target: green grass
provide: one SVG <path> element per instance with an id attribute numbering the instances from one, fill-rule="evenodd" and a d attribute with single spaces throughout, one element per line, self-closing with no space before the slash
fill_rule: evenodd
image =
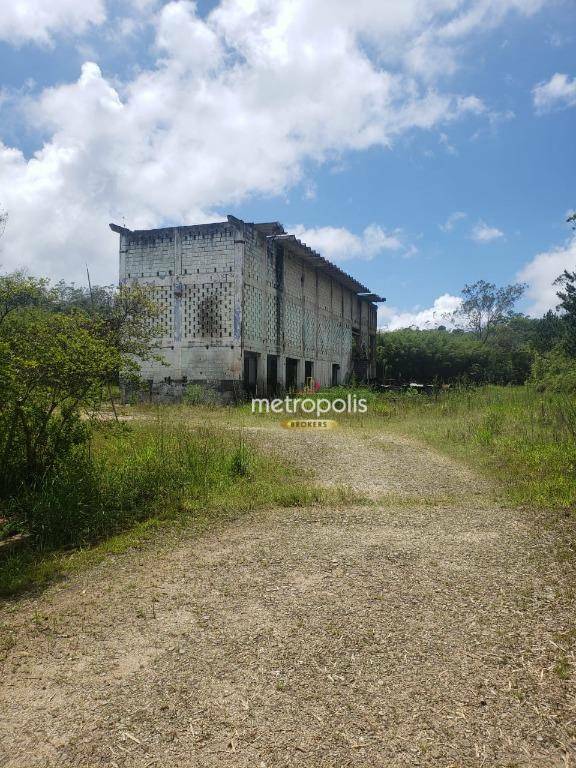
<path id="1" fill-rule="evenodd" d="M 322 500 L 345 501 L 349 494 L 345 489 L 330 492 L 315 487 L 307 475 L 259 452 L 247 439 L 242 428 L 223 429 L 215 425 L 200 426 L 192 420 L 183 419 L 184 409 L 155 409 L 154 418 L 125 424 L 104 423 L 95 430 L 89 450 L 82 450 L 61 466 L 41 488 L 21 494 L 10 503 L 9 512 L 31 536 L 31 545 L 0 560 L 0 595 L 9 596 L 31 587 L 38 587 L 107 556 L 142 544 L 159 530 L 170 525 L 183 525 L 201 530 L 213 520 L 268 506 L 299 506 L 317 503 Z"/>
<path id="2" fill-rule="evenodd" d="M 282 415 L 251 415 L 249 406 L 222 408 L 197 406 L 125 408 L 136 417 L 127 424 L 104 423 L 95 430 L 89 453 L 81 452 L 65 465 L 38 491 L 21 495 L 9 509 L 21 528 L 32 533 L 32 545 L 0 560 L 0 595 L 9 596 L 31 587 L 39 587 L 114 554 L 142 545 L 160 530 L 180 524 L 193 534 L 215 522 L 256 508 L 360 501 L 345 489 L 330 490 L 315 488 L 312 477 L 258 451 L 248 438 L 242 426 L 282 420 Z M 576 509 L 576 398 L 559 394 L 539 393 L 529 387 L 489 387 L 441 392 L 435 396 L 408 393 L 382 394 L 367 390 L 338 388 L 316 394 L 320 397 L 345 397 L 351 392 L 368 400 L 367 415 L 336 416 L 340 428 L 372 433 L 380 430 L 401 432 L 475 467 L 497 483 L 509 503 L 568 514 Z"/>
<path id="3" fill-rule="evenodd" d="M 337 399 L 347 401 L 348 396 L 355 397 L 357 401 L 361 399 L 366 400 L 370 415 L 387 415 L 391 412 L 389 405 L 380 393 L 368 387 L 351 387 L 339 386 L 320 390 L 316 392 L 297 393 L 291 394 L 290 398 L 302 400 L 327 400 L 331 402 Z M 256 412 L 252 414 L 252 405 L 250 401 L 231 409 L 238 414 L 242 414 L 247 417 L 253 416 L 257 418 L 265 414 Z M 298 403 L 297 416 L 307 418 L 315 418 L 317 414 L 304 412 Z M 324 418 L 347 419 L 346 415 L 325 413 Z M 280 418 L 280 414 L 268 414 L 276 419 Z M 353 417 L 357 420 L 358 414 Z M 295 414 L 287 414 L 290 416 Z"/>
<path id="4" fill-rule="evenodd" d="M 444 392 L 435 397 L 388 397 L 390 412 L 386 420 L 388 427 L 426 442 L 448 454 L 466 461 L 497 482 L 510 502 L 518 505 L 567 511 L 576 507 L 576 398 L 567 396 L 539 393 L 529 387 L 507 387 L 487 386 L 477 389 Z"/>
<path id="5" fill-rule="evenodd" d="M 337 415 L 327 414 L 325 418 L 335 418 L 341 428 L 370 432 L 376 430 L 396 431 L 422 441 L 447 454 L 466 462 L 496 482 L 509 503 L 546 509 L 571 510 L 576 508 L 576 397 L 548 392 L 542 393 L 529 386 L 484 386 L 479 388 L 442 390 L 433 395 L 414 392 L 380 393 L 363 388 L 349 389 L 341 387 L 319 392 L 310 397 L 343 398 L 352 393 L 367 400 L 368 410 L 367 414 Z M 251 415 L 246 405 L 242 409 L 246 420 L 281 419 L 280 415 Z"/>

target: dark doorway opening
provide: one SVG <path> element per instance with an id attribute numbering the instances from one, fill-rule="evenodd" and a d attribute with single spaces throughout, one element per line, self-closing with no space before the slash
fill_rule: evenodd
<path id="1" fill-rule="evenodd" d="M 258 354 L 250 352 L 244 352 L 244 388 L 247 393 L 251 394 L 255 394 L 257 390 L 258 364 Z"/>
<path id="2" fill-rule="evenodd" d="M 314 366 L 313 361 L 305 360 L 305 386 L 309 387 L 313 386 L 314 382 L 313 378 L 314 374 Z"/>
<path id="3" fill-rule="evenodd" d="M 333 364 L 332 367 L 332 381 L 331 379 L 332 386 L 338 386 L 340 382 L 340 365 L 338 364 Z"/>
<path id="4" fill-rule="evenodd" d="M 268 392 L 273 394 L 277 392 L 278 386 L 278 359 L 276 355 L 267 355 L 267 388 Z"/>
<path id="5" fill-rule="evenodd" d="M 298 360 L 293 358 L 286 357 L 286 389 L 291 390 L 296 389 L 298 382 Z"/>

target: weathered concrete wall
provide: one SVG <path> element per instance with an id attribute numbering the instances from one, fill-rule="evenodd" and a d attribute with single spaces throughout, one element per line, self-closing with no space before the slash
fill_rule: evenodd
<path id="1" fill-rule="evenodd" d="M 305 361 L 312 362 L 313 378 L 323 386 L 332 384 L 333 364 L 340 366 L 339 381 L 344 382 L 353 374 L 352 355 L 352 328 L 355 321 L 364 344 L 369 348 L 369 334 L 375 332 L 375 323 L 372 328 L 369 322 L 372 305 L 365 301 L 360 301 L 355 294 L 320 269 L 314 268 L 295 255 L 282 241 L 264 237 L 253 226 L 245 225 L 244 242 L 244 350 L 259 354 L 258 372 L 259 392 L 266 390 L 266 359 L 269 354 L 278 356 L 278 383 L 285 384 L 285 362 L 287 357 L 298 360 L 298 385 L 305 384 Z M 278 269 L 278 260 L 282 259 L 282 270 Z M 353 318 L 353 306 L 357 312 Z"/>
<path id="2" fill-rule="evenodd" d="M 277 359 L 276 385 L 281 388 L 287 383 L 287 358 L 297 361 L 296 386 L 305 384 L 306 362 L 312 367 L 312 377 L 325 387 L 333 382 L 334 366 L 338 366 L 338 381 L 343 383 L 360 369 L 362 377 L 374 375 L 370 362 L 358 368 L 357 358 L 359 353 L 368 359 L 376 326 L 376 308 L 368 301 L 360 299 L 350 287 L 350 279 L 340 282 L 332 267 L 329 275 L 324 260 L 318 266 L 294 250 L 289 241 L 267 235 L 257 228 L 276 225 L 254 225 L 229 217 L 227 222 L 194 226 L 135 231 L 113 226 L 120 234 L 120 282 L 146 284 L 160 308 L 160 316 L 153 322 L 160 353 L 166 365 L 156 362 L 143 362 L 141 374 L 153 391 L 159 393 L 172 386 L 175 392 L 184 382 L 205 382 L 225 390 L 238 390 L 244 378 L 244 358 L 249 355 L 252 372 L 256 358 L 256 392 L 265 393 L 270 385 L 267 374 L 269 355 Z"/>
<path id="3" fill-rule="evenodd" d="M 241 381 L 242 244 L 236 227 L 227 223 L 121 233 L 120 252 L 120 282 L 146 284 L 162 310 L 155 324 L 159 343 L 159 353 L 167 364 L 143 362 L 141 376 L 156 383 L 169 379 L 228 383 Z"/>
<path id="4" fill-rule="evenodd" d="M 282 286 L 284 265 L 282 250 L 259 233 L 253 226 L 244 225 L 243 237 L 244 241 L 243 274 L 243 351 L 258 354 L 258 391 L 262 393 L 267 390 L 266 368 L 267 364 L 266 354 L 282 357 L 283 319 L 283 297 Z M 278 363 L 278 382 L 280 387 L 284 384 L 282 373 L 284 366 Z"/>

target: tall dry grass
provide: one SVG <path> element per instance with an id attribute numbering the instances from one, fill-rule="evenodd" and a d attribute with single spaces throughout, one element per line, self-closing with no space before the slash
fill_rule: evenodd
<path id="1" fill-rule="evenodd" d="M 123 547 L 131 544 L 130 532 L 135 531 L 133 541 L 139 541 L 141 534 L 172 521 L 187 523 L 201 518 L 205 521 L 223 514 L 233 514 L 263 506 L 296 506 L 318 502 L 326 492 L 314 487 L 307 477 L 293 471 L 273 457 L 262 454 L 247 439 L 241 427 L 230 427 L 224 423 L 203 426 L 186 418 L 186 410 L 166 407 L 126 424 L 104 423 L 96 427 L 89 444 L 79 447 L 41 483 L 22 488 L 2 506 L 12 525 L 29 536 L 27 548 L 0 559 L 0 593 L 11 594 L 23 588 L 49 580 L 67 566 L 60 554 L 98 546 L 105 552 L 107 543 L 120 535 Z"/>
<path id="2" fill-rule="evenodd" d="M 386 419 L 389 426 L 421 439 L 452 455 L 469 461 L 500 482 L 513 503 L 560 509 L 576 508 L 576 397 L 552 393 L 541 393 L 530 387 L 485 387 L 447 391 L 429 397 L 387 396 L 386 401 L 389 410 Z"/>

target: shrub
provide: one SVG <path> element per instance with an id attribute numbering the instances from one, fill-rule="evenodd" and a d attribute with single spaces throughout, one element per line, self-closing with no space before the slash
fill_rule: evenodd
<path id="1" fill-rule="evenodd" d="M 554 351 L 545 355 L 536 355 L 532 368 L 530 378 L 530 384 L 538 391 L 542 392 L 546 391 L 570 394 L 576 394 L 576 358 L 567 357 L 559 351 Z"/>
<path id="2" fill-rule="evenodd" d="M 63 315 L 40 308 L 30 308 L 13 313 L 5 319 L 0 328 L 0 493 L 10 494 L 23 484 L 30 486 L 43 481 L 79 445 L 85 442 L 89 436 L 88 424 L 81 419 L 81 411 L 98 407 L 103 384 L 119 365 L 121 358 L 117 351 L 93 333 L 89 319 L 83 314 Z"/>
<path id="3" fill-rule="evenodd" d="M 186 386 L 183 397 L 183 402 L 187 405 L 214 405 L 218 403 L 217 393 L 211 388 L 198 384 L 191 383 Z"/>
<path id="4" fill-rule="evenodd" d="M 250 448 L 235 435 L 205 430 L 193 430 L 183 425 L 172 425 L 161 422 L 143 426 L 127 427 L 110 424 L 99 427 L 91 446 L 79 445 L 41 482 L 24 488 L 7 502 L 8 517 L 31 534 L 36 544 L 41 547 L 61 547 L 87 545 L 153 515 L 172 515 L 185 502 L 206 500 L 214 493 L 222 491 L 247 474 L 252 457 Z"/>

